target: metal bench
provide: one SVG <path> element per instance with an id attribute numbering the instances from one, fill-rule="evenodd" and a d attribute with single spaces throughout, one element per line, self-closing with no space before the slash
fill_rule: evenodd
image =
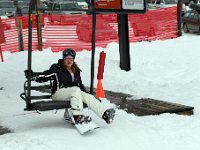
<path id="1" fill-rule="evenodd" d="M 23 110 L 30 111 L 34 110 L 41 111 L 47 111 L 49 110 L 70 108 L 71 107 L 70 102 L 71 101 L 53 101 L 51 98 L 52 95 L 48 92 L 48 94 L 44 95 L 36 96 L 32 96 L 28 97 L 28 90 L 33 91 L 42 91 L 49 90 L 50 92 L 52 85 L 52 80 L 48 81 L 50 82 L 49 85 L 31 86 L 30 90 L 27 85 L 28 79 L 24 84 L 24 92 L 20 94 L 20 96 L 26 103 L 26 108 Z"/>

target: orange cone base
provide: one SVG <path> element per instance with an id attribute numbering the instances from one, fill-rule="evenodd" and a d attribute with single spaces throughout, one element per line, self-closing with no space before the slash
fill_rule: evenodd
<path id="1" fill-rule="evenodd" d="M 105 96 L 102 84 L 101 80 L 98 80 L 96 92 L 96 98 L 105 98 Z"/>

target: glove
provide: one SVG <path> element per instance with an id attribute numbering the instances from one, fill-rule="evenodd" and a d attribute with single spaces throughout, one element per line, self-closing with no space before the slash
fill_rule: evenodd
<path id="1" fill-rule="evenodd" d="M 35 81 L 39 83 L 42 83 L 43 82 L 42 78 L 41 78 L 37 76 L 35 76 L 34 78 L 33 76 L 33 81 Z"/>
<path id="2" fill-rule="evenodd" d="M 31 81 L 36 81 L 34 82 L 42 83 L 43 82 L 41 78 L 37 76 L 33 76 L 32 78 L 31 76 Z"/>
<path id="3" fill-rule="evenodd" d="M 36 75 L 35 77 L 31 77 L 31 81 L 36 81 L 37 79 Z"/>
<path id="4" fill-rule="evenodd" d="M 31 78 L 36 76 L 34 72 L 31 70 L 30 70 L 30 74 Z M 28 78 L 29 72 L 28 70 L 25 70 L 24 73 L 25 73 L 25 77 Z"/>

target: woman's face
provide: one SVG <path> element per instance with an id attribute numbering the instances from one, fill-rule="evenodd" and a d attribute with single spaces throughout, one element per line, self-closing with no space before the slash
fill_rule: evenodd
<path id="1" fill-rule="evenodd" d="M 64 64 L 66 68 L 67 67 L 69 68 L 73 65 L 74 61 L 74 58 L 73 57 L 69 55 L 70 56 L 66 56 L 64 60 Z"/>

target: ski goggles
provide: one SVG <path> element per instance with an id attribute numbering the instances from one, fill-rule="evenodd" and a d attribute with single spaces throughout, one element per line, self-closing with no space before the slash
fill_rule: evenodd
<path id="1" fill-rule="evenodd" d="M 69 48 L 70 49 L 65 49 L 63 52 L 63 59 L 64 59 L 68 56 L 72 56 L 75 60 L 76 52 L 74 50 Z"/>

